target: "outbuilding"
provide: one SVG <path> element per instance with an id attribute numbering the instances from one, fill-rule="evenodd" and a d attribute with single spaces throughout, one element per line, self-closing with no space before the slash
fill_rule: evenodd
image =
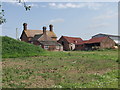
<path id="1" fill-rule="evenodd" d="M 62 46 L 63 44 L 63 50 L 67 51 L 71 50 L 75 50 L 75 48 L 76 44 L 81 42 L 84 41 L 80 38 L 75 37 L 61 36 L 62 37 L 58 40 L 59 44 L 60 42 Z"/>
<path id="2" fill-rule="evenodd" d="M 76 44 L 76 48 L 74 49 L 79 50 L 94 50 L 99 49 L 112 48 L 115 46 L 115 43 L 111 38 L 107 37 L 96 37 L 92 38 L 90 40 L 84 41 L 80 43 Z"/>

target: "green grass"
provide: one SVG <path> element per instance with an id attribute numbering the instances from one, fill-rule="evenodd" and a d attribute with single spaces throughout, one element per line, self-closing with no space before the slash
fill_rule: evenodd
<path id="1" fill-rule="evenodd" d="M 2 57 L 3 57 L 2 62 L 2 70 L 3 68 L 2 77 L 2 84 L 3 88 L 118 88 L 118 50 L 110 50 L 104 49 L 106 50 L 90 51 L 79 51 L 59 52 L 52 52 L 46 51 L 41 48 L 37 46 L 16 40 L 9 37 L 0 37 L 0 41 L 2 38 L 2 43 L 0 46 L 0 48 L 2 44 Z"/>
<path id="2" fill-rule="evenodd" d="M 57 88 L 61 88 L 59 87 L 64 88 L 117 88 L 118 86 L 118 71 L 117 70 L 113 70 L 113 71 L 106 73 L 102 75 L 96 73 L 94 74 L 90 74 L 90 77 L 93 77 L 97 79 L 98 80 L 92 80 L 91 82 L 87 83 L 59 83 L 61 84 L 54 86 Z"/>
<path id="3" fill-rule="evenodd" d="M 60 52 L 44 52 L 46 53 L 39 55 L 41 56 L 33 57 L 28 57 L 10 58 L 3 58 L 3 88 L 118 88 L 118 61 L 117 63 L 118 57 L 118 51 L 116 50 L 103 50 L 99 51 L 80 51 Z"/>
<path id="4" fill-rule="evenodd" d="M 4 58 L 19 57 L 36 56 L 43 54 L 45 52 L 41 47 L 30 44 L 16 40 L 12 38 L 5 36 L 1 37 L 0 38 L 1 40 L 2 38 L 2 57 Z"/>

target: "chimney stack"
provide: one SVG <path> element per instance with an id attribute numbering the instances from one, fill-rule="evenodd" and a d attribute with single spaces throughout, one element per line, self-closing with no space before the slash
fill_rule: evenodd
<path id="1" fill-rule="evenodd" d="M 23 26 L 23 30 L 27 30 L 27 23 L 24 23 Z"/>
<path id="2" fill-rule="evenodd" d="M 46 34 L 46 27 L 44 25 L 43 30 L 43 34 Z"/>
<path id="3" fill-rule="evenodd" d="M 51 33 L 53 30 L 53 25 L 51 23 L 49 26 Z"/>

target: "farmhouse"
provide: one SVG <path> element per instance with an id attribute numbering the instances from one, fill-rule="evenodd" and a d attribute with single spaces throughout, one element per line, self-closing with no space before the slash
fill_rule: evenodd
<path id="1" fill-rule="evenodd" d="M 114 42 L 118 45 L 120 45 L 120 36 L 116 35 L 111 35 L 99 33 L 100 34 L 97 34 L 93 36 L 92 37 L 92 38 L 99 37 L 108 37 L 112 39 L 113 41 L 114 39 Z"/>
<path id="2" fill-rule="evenodd" d="M 57 41 L 63 45 L 63 50 L 67 51 L 70 50 L 75 50 L 75 46 L 78 42 L 79 43 L 83 41 L 81 38 L 71 37 L 65 36 L 61 36 L 61 38 Z"/>
<path id="3" fill-rule="evenodd" d="M 59 43 L 51 38 L 51 37 L 47 35 L 46 28 L 47 27 L 43 27 L 43 34 L 38 34 L 33 37 L 30 41 L 32 44 L 41 46 L 43 48 L 50 51 L 63 51 L 63 46 Z"/>
<path id="4" fill-rule="evenodd" d="M 62 45 L 61 44 L 57 42 L 57 37 L 53 31 L 53 25 L 49 25 L 50 29 L 49 31 L 45 29 L 47 28 L 45 27 L 43 27 L 43 30 L 29 30 L 27 29 L 27 25 L 25 22 L 23 25 L 24 29 L 22 34 L 20 38 L 21 38 L 21 41 L 24 41 L 28 43 L 32 43 L 32 44 L 40 46 L 45 49 L 51 51 L 62 51 L 63 49 Z"/>
<path id="5" fill-rule="evenodd" d="M 76 46 L 75 50 L 93 50 L 100 49 L 109 48 L 113 48 L 115 45 L 115 43 L 111 38 L 107 37 L 95 37 L 93 38 L 92 38 L 89 40 L 84 41 L 76 44 Z"/>
<path id="6" fill-rule="evenodd" d="M 31 30 L 27 28 L 27 23 L 24 23 L 23 26 L 23 31 L 20 38 L 22 42 L 23 41 L 30 43 L 31 39 L 36 35 L 41 34 L 43 34 L 43 30 Z M 53 30 L 53 25 L 49 25 L 49 29 L 51 30 L 46 30 L 47 37 L 48 35 L 53 41 L 57 41 L 57 37 Z"/>

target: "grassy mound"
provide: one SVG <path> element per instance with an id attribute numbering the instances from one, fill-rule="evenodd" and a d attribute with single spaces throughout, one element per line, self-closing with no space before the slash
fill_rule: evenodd
<path id="1" fill-rule="evenodd" d="M 40 55 L 44 53 L 44 51 L 41 47 L 30 44 L 25 42 L 19 41 L 9 37 L 5 36 L 1 37 L 0 36 L 0 40 L 2 37 L 2 56 L 3 58 L 18 57 L 34 56 L 36 56 Z"/>

